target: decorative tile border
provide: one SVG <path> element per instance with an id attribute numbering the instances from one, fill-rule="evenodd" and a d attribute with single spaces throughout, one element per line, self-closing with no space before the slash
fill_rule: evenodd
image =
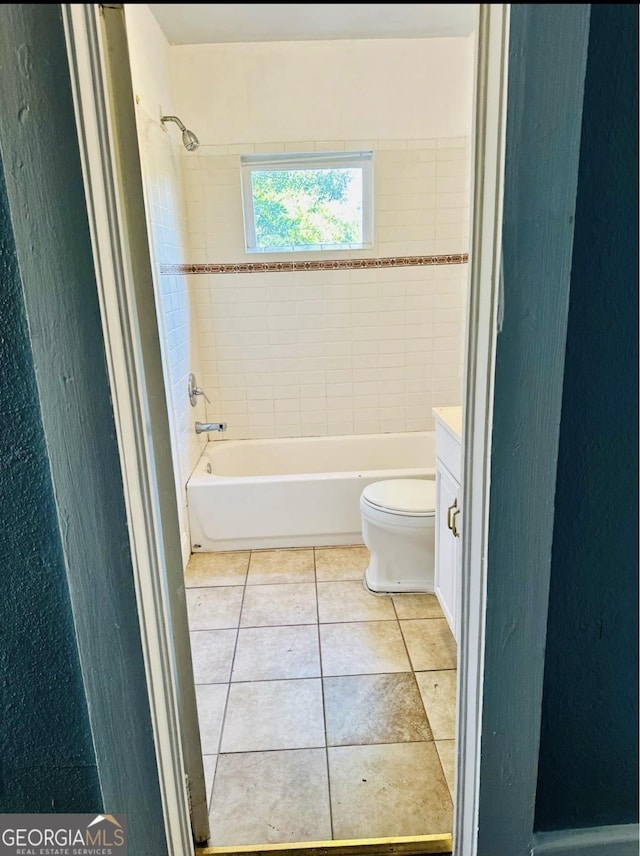
<path id="1" fill-rule="evenodd" d="M 463 264 L 468 262 L 468 253 L 456 254 L 352 259 L 332 259 L 313 261 L 293 261 L 271 262 L 180 264 L 160 264 L 160 274 L 178 275 L 211 274 L 265 273 L 334 270 L 352 270 L 376 268 Z"/>

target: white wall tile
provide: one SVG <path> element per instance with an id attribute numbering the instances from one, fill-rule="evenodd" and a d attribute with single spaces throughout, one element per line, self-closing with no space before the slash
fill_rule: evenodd
<path id="1" fill-rule="evenodd" d="M 201 338 L 202 374 L 212 388 L 214 404 L 207 409 L 207 418 L 218 420 L 224 409 L 233 425 L 226 437 L 311 436 L 401 430 L 422 430 L 431 425 L 430 407 L 461 396 L 462 344 L 464 297 L 466 289 L 466 266 L 408 268 L 191 276 L 190 294 L 197 321 L 190 322 Z M 464 138 L 442 140 L 352 140 L 296 141 L 200 148 L 198 160 L 183 158 L 190 243 L 185 261 L 223 263 L 291 258 L 285 254 L 258 256 L 245 254 L 238 155 L 244 152 L 375 150 L 376 235 L 373 249 L 340 254 L 354 258 L 467 251 L 469 204 L 469 151 Z M 183 347 L 184 329 L 190 329 L 175 286 L 166 297 L 173 313 L 171 341 L 183 370 L 190 360 Z M 162 208 L 164 242 L 176 241 L 169 208 Z M 166 199 L 166 186 L 159 182 L 154 192 Z M 318 258 L 312 253 L 295 255 L 295 259 Z"/>
<path id="2" fill-rule="evenodd" d="M 287 151 L 317 151 L 321 152 L 326 151 L 342 151 L 346 149 L 345 141 L 339 140 L 325 140 L 313 143 L 295 144 L 296 145 L 307 145 L 311 148 L 302 149 L 288 148 Z"/>
<path id="3" fill-rule="evenodd" d="M 183 545 L 189 545 L 189 533 L 185 486 L 206 442 L 206 438 L 195 434 L 194 421 L 205 418 L 204 402 L 200 399 L 196 407 L 191 408 L 187 394 L 188 373 L 194 371 L 203 386 L 203 371 L 200 359 L 198 336 L 199 330 L 196 296 L 191 277 L 161 274 L 161 264 L 176 264 L 194 260 L 189 244 L 193 241 L 196 252 L 204 252 L 204 234 L 196 228 L 188 229 L 187 206 L 191 204 L 196 212 L 200 210 L 202 172 L 193 160 L 185 171 L 181 151 L 162 130 L 159 124 L 138 105 L 136 115 L 141 157 L 141 164 L 160 338 L 168 410 L 180 529 Z M 217 400 L 216 384 L 210 377 L 206 390 L 212 400 Z M 199 222 L 202 231 L 203 221 L 201 216 Z"/>

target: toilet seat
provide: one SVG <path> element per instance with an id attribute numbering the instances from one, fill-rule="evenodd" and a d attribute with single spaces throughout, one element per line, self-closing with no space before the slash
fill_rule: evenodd
<path id="1" fill-rule="evenodd" d="M 364 488 L 361 495 L 361 502 L 373 511 L 382 512 L 389 515 L 402 517 L 419 518 L 429 517 L 435 515 L 435 504 L 436 498 L 435 481 L 422 479 L 392 479 L 373 483 Z"/>

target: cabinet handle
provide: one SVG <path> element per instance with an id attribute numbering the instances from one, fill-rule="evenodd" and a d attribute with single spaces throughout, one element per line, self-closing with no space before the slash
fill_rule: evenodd
<path id="1" fill-rule="evenodd" d="M 447 512 L 447 526 L 449 530 L 453 531 L 452 514 L 457 507 L 457 497 L 452 504 L 448 507 Z"/>
<path id="2" fill-rule="evenodd" d="M 456 523 L 456 518 L 460 512 L 459 508 L 455 510 L 452 516 L 452 526 L 450 527 L 455 538 L 456 537 L 460 537 L 460 532 L 457 528 Z"/>

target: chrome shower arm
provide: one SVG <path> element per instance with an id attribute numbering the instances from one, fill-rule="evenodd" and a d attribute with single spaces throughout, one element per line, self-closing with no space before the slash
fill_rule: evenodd
<path id="1" fill-rule="evenodd" d="M 179 126 L 180 130 L 184 132 L 186 129 L 185 125 L 181 121 L 178 117 L 165 115 L 166 116 L 161 116 L 161 123 L 170 122 L 174 122 Z"/>

